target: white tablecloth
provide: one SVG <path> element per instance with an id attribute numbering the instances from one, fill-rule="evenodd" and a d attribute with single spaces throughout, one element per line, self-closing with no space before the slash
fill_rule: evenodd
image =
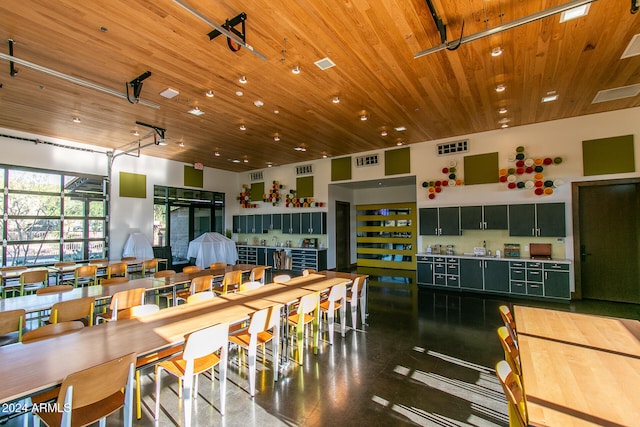
<path id="1" fill-rule="evenodd" d="M 129 235 L 127 242 L 124 245 L 122 257 L 134 257 L 141 260 L 153 259 L 154 257 L 153 249 L 151 244 L 147 238 L 143 233 L 133 233 Z"/>
<path id="2" fill-rule="evenodd" d="M 234 241 L 218 233 L 205 233 L 189 243 L 187 255 L 188 259 L 195 258 L 196 260 L 195 264 L 203 268 L 208 268 L 211 263 L 218 262 L 224 262 L 231 265 L 236 264 L 237 258 L 237 249 Z"/>

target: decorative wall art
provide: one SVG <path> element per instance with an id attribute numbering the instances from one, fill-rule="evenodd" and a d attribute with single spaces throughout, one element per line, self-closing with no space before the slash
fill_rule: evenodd
<path id="1" fill-rule="evenodd" d="M 525 154 L 525 149 L 522 145 L 516 148 L 515 153 L 510 155 L 508 161 L 513 164 L 510 168 L 504 168 L 499 170 L 499 181 L 506 184 L 508 189 L 525 189 L 533 191 L 536 196 L 552 195 L 555 189 L 564 183 L 561 179 L 550 180 L 545 178 L 545 168 L 560 165 L 563 161 L 562 157 L 541 157 L 537 158 L 529 157 Z"/>
<path id="2" fill-rule="evenodd" d="M 463 185 L 463 180 L 458 178 L 457 161 L 453 160 L 449 162 L 448 166 L 442 169 L 443 176 L 441 179 L 422 182 L 422 187 L 427 189 L 428 193 L 427 198 L 431 200 L 435 199 L 437 193 L 441 193 L 444 188 Z"/>

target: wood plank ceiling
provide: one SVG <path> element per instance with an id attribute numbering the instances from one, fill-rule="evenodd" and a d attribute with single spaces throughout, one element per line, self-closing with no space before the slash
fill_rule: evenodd
<path id="1" fill-rule="evenodd" d="M 143 82 L 140 100 L 159 105 L 154 108 L 76 84 L 18 63 L 16 77 L 9 76 L 9 62 L 3 58 L 0 79 L 0 127 L 97 145 L 111 149 L 128 150 L 139 142 L 133 131 L 140 132 L 143 146 L 153 141 L 151 129 L 135 124 L 139 121 L 166 129 L 169 145 L 144 148 L 141 153 L 235 172 L 341 155 L 468 134 L 500 128 L 504 118 L 510 127 L 619 109 L 640 106 L 640 96 L 593 104 L 597 91 L 640 83 L 640 56 L 619 59 L 634 35 L 640 32 L 640 13 L 631 15 L 629 0 L 599 0 L 591 3 L 588 16 L 560 24 L 557 15 L 414 60 L 414 53 L 439 45 L 441 40 L 425 0 L 235 0 L 183 1 L 218 25 L 245 11 L 247 42 L 268 59 L 264 61 L 245 48 L 233 53 L 222 36 L 209 41 L 210 26 L 171 0 L 56 0 L 3 0 L 0 4 L 0 32 L 3 38 L 15 40 L 14 57 L 123 93 L 127 82 L 148 70 L 153 74 Z M 489 29 L 561 4 L 569 0 L 434 0 L 435 10 L 447 26 L 448 41 Z M 328 57 L 337 65 L 322 72 L 313 62 Z M 179 96 L 168 100 L 159 95 L 166 87 L 179 91 Z M 541 103 L 541 98 L 553 90 L 560 96 L 556 102 Z M 186 112 L 196 106 L 206 114 L 197 117 Z M 493 58 L 490 52 L 500 46 L 505 53 Z M 501 94 L 494 90 L 500 83 L 507 88 Z M 213 90 L 214 97 L 205 97 L 206 90 Z M 299 65 L 299 75 L 290 71 Z M 246 75 L 245 85 L 238 80 Z"/>

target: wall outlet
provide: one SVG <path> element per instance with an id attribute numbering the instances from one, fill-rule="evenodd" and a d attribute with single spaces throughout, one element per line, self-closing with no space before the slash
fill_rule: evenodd
<path id="1" fill-rule="evenodd" d="M 563 238 L 557 238 L 556 241 L 556 243 L 565 243 L 565 239 Z"/>
<path id="2" fill-rule="evenodd" d="M 527 252 L 529 252 L 529 245 L 525 245 L 524 247 L 524 251 Z"/>

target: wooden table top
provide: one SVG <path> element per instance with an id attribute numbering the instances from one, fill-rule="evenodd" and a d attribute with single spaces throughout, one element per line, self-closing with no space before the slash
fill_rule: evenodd
<path id="1" fill-rule="evenodd" d="M 133 352 L 144 355 L 172 345 L 182 343 L 186 334 L 222 322 L 237 323 L 246 319 L 257 310 L 310 293 L 301 286 L 289 286 L 278 284 L 270 284 L 257 289 L 215 298 L 196 304 L 185 304 L 164 309 L 154 314 L 138 319 L 129 319 L 99 324 L 74 333 L 27 344 L 21 343 L 0 347 L 0 376 L 2 383 L 0 390 L 0 402 L 11 401 L 59 384 L 69 374 Z M 338 280 L 324 278 L 326 288 L 331 287 Z M 312 281 L 319 287 L 322 279 Z"/>
<path id="2" fill-rule="evenodd" d="M 640 386 L 640 358 L 636 349 L 638 338 L 634 335 L 635 321 L 516 306 L 514 310 L 530 425 L 539 426 L 583 426 L 592 425 L 628 426 L 637 425 L 640 418 L 640 399 L 635 395 Z"/>

